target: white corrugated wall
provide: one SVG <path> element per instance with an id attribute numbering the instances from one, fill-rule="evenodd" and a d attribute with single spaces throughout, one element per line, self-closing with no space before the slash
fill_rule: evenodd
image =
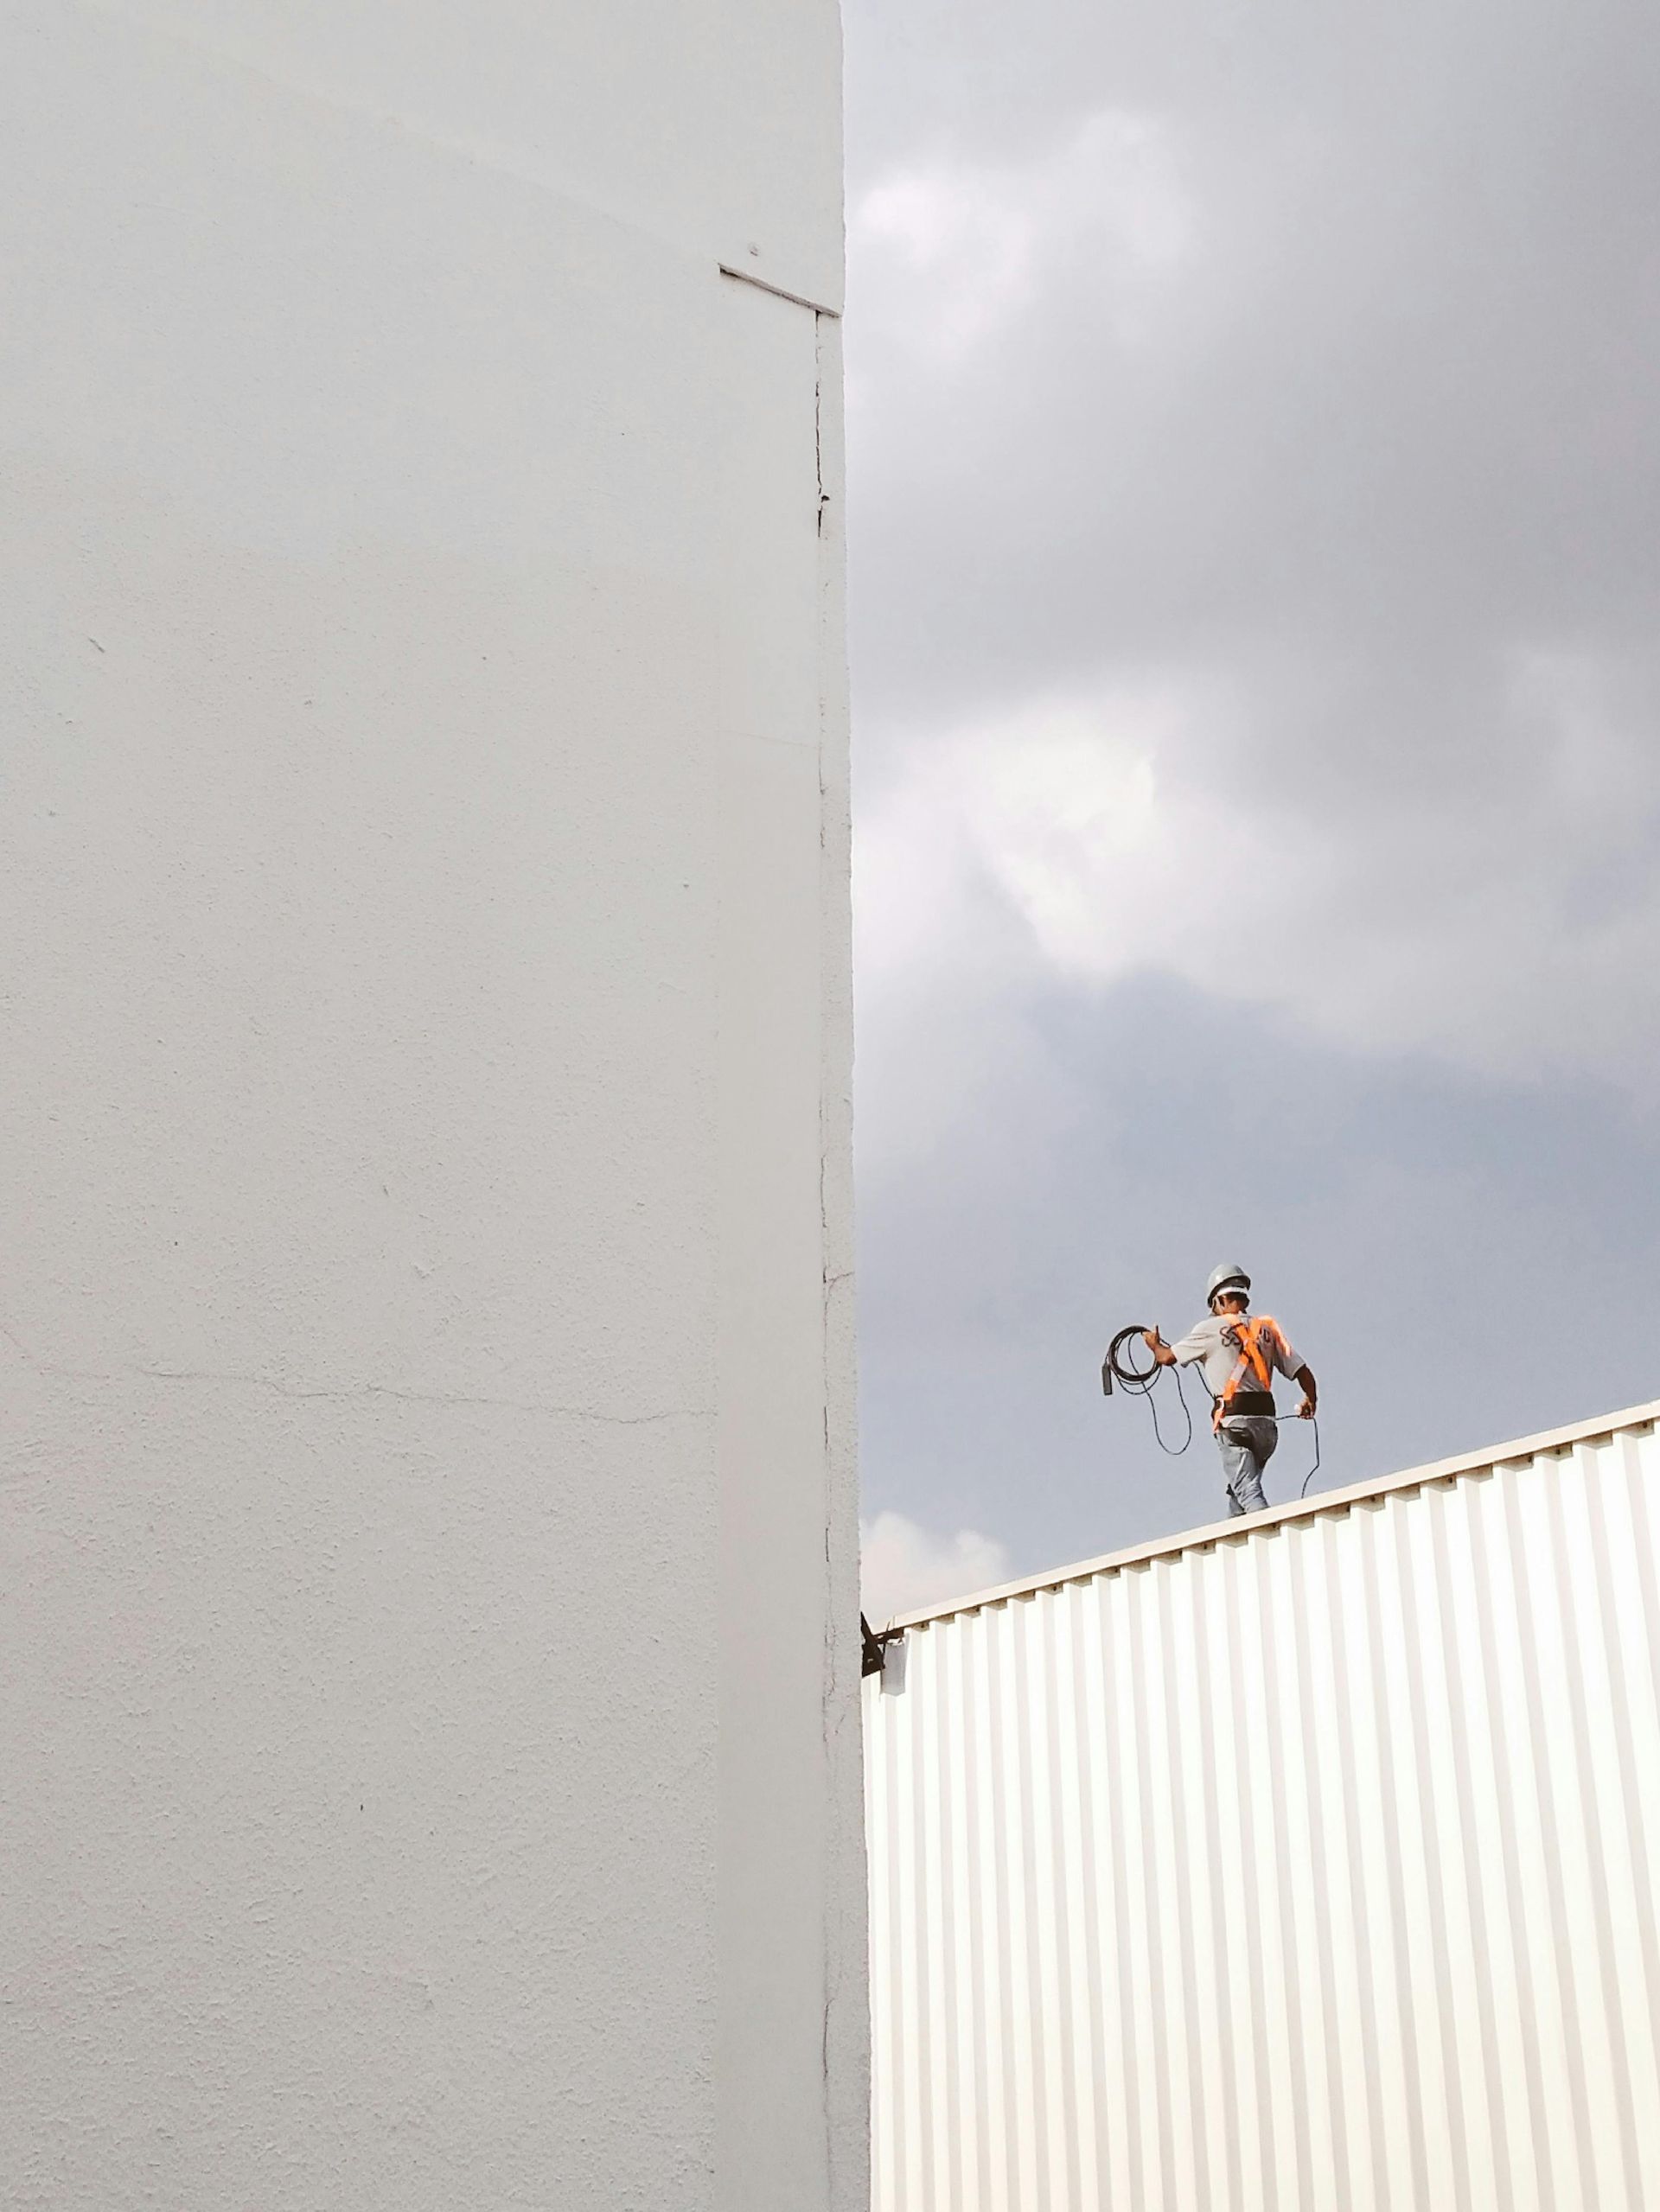
<path id="1" fill-rule="evenodd" d="M 1650 1421 L 1518 1460 L 1398 1486 L 976 1607 L 906 1629 L 903 1659 L 866 1682 L 868 1823 L 872 1886 L 875 2212 L 1640 2212 L 1660 2206 L 1660 1445 Z"/>

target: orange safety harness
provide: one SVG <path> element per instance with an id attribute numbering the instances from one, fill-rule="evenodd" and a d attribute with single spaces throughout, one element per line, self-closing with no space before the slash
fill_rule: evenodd
<path id="1" fill-rule="evenodd" d="M 1271 1395 L 1274 1368 L 1272 1353 L 1275 1345 L 1282 1348 L 1284 1341 L 1274 1320 L 1269 1316 L 1234 1316 L 1223 1341 L 1230 1337 L 1239 1349 L 1238 1361 L 1213 1407 L 1213 1431 L 1219 1431 L 1241 1389 L 1248 1386 Z"/>

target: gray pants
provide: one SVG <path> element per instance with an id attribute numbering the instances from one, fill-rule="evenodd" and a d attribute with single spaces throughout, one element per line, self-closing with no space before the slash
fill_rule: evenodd
<path id="1" fill-rule="evenodd" d="M 1238 1515 L 1267 1508 L 1268 1502 L 1262 1489 L 1261 1472 L 1278 1445 L 1279 1431 L 1275 1420 L 1264 1416 L 1238 1416 L 1226 1421 L 1216 1435 L 1223 1468 L 1230 1514 Z"/>

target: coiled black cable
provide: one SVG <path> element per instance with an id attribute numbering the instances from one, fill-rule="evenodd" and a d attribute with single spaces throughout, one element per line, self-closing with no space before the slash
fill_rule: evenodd
<path id="1" fill-rule="evenodd" d="M 1146 1367 L 1133 1367 L 1124 1356 L 1125 1347 L 1145 1338 L 1144 1324 L 1132 1324 L 1120 1330 L 1112 1339 L 1103 1361 L 1101 1372 L 1103 1392 L 1109 1395 L 1114 1380 L 1125 1392 L 1144 1398 L 1149 1405 L 1156 1440 L 1166 1456 L 1181 1456 L 1191 1445 L 1193 1432 L 1191 1413 L 1185 1401 L 1179 1369 L 1172 1369 L 1187 1431 L 1180 1445 L 1167 1444 L 1163 1437 L 1153 1390 L 1162 1369 L 1151 1357 Z"/>

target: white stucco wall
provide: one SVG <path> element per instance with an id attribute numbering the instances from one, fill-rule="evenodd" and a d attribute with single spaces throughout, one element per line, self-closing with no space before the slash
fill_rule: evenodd
<path id="1" fill-rule="evenodd" d="M 838 322 L 718 272 L 722 261 L 833 310 L 840 275 L 837 19 L 831 1 L 482 0 L 30 0 L 0 11 L 0 681 L 3 681 L 0 1125 L 0 2201 L 14 2212 L 127 2207 L 847 2212 L 864 2201 L 864 2008 L 849 1316 L 846 720 L 841 680 Z"/>

